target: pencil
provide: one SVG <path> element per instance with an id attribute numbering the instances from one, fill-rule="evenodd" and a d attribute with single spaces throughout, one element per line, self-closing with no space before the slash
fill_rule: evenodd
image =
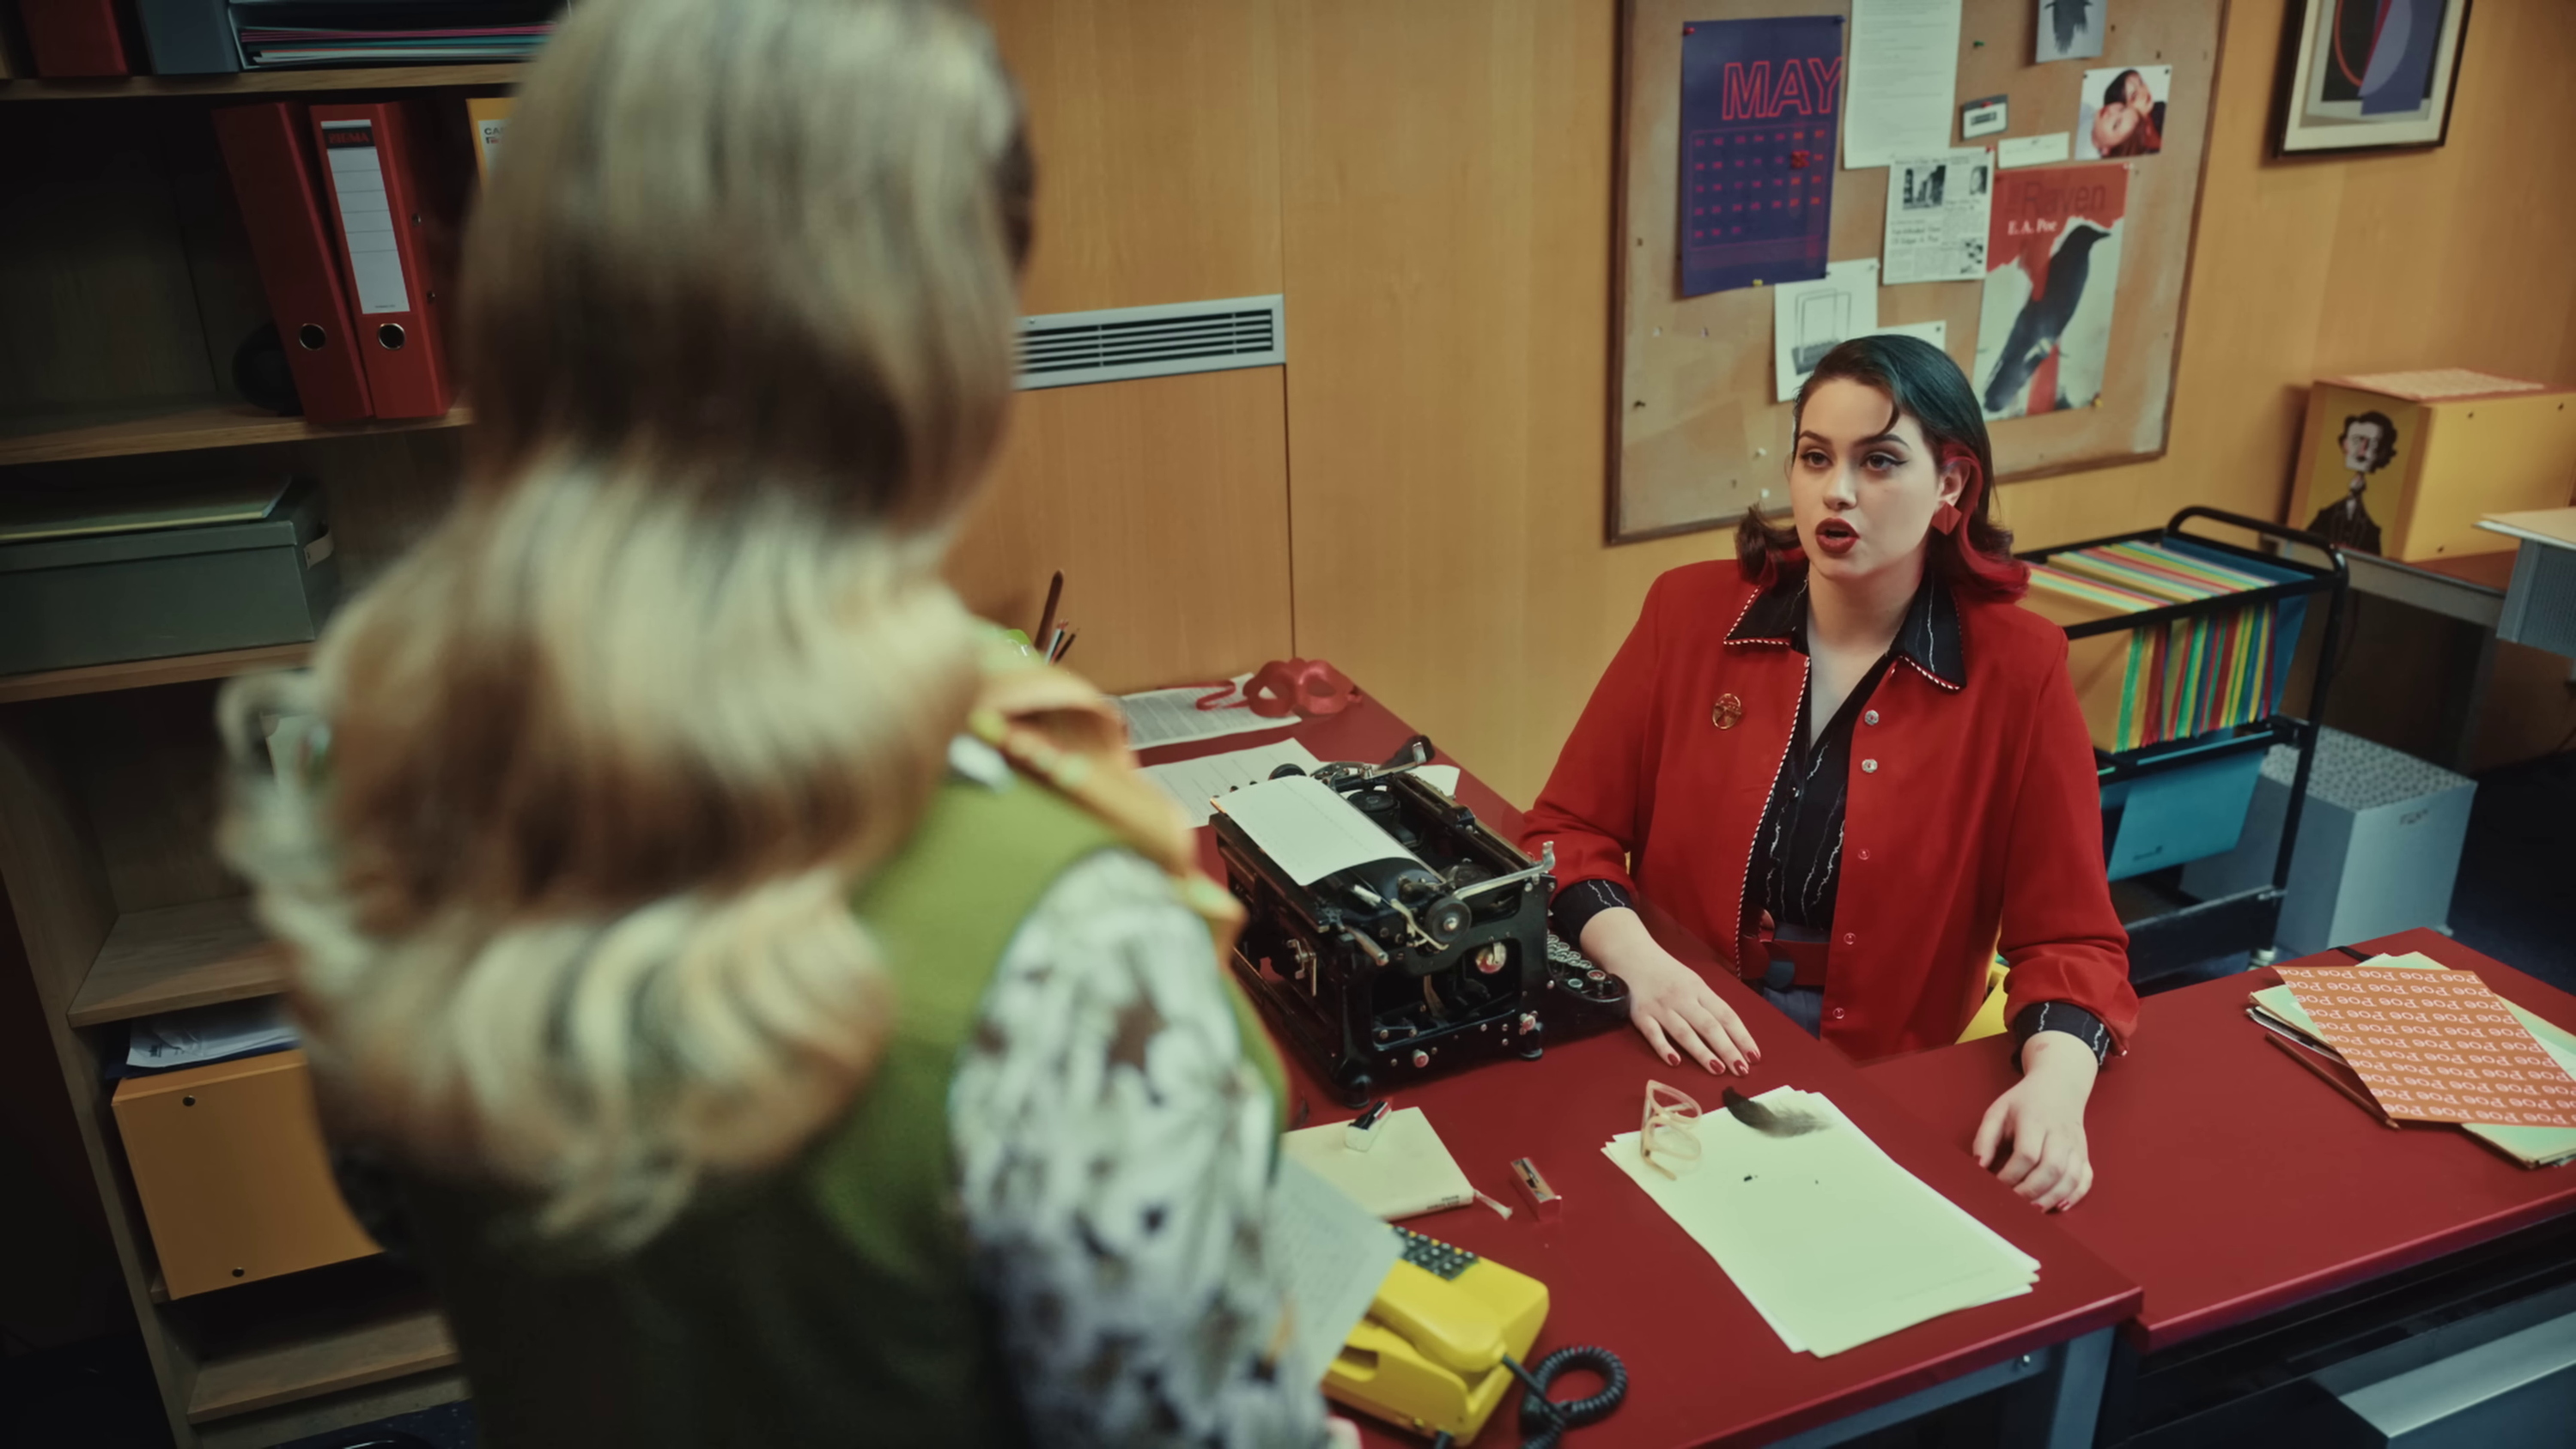
<path id="1" fill-rule="evenodd" d="M 1030 637 L 1034 642 L 1051 643 L 1050 631 L 1053 625 L 1064 583 L 1064 574 L 1057 570 L 1053 575 L 1039 622 L 1036 629 Z"/>

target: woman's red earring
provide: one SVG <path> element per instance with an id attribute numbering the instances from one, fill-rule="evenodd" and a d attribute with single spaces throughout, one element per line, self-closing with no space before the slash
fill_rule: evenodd
<path id="1" fill-rule="evenodd" d="M 1954 532 L 1963 517 L 1956 505 L 1946 502 L 1939 505 L 1931 521 L 1932 528 L 1946 535 Z"/>

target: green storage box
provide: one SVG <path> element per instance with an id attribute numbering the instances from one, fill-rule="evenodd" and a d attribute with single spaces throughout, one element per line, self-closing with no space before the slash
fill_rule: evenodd
<path id="1" fill-rule="evenodd" d="M 338 600 L 339 574 L 315 481 L 294 480 L 105 504 L 87 502 L 83 510 L 14 508 L 0 518 L 0 675 L 313 641 Z"/>

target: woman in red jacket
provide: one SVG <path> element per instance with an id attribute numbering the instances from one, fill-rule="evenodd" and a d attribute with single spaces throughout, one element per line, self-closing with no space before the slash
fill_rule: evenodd
<path id="1" fill-rule="evenodd" d="M 1910 338 L 1853 339 L 1826 356 L 1799 395 L 1789 482 L 1795 531 L 1745 517 L 1735 560 L 1682 566 L 1655 582 L 1638 623 L 1597 686 L 1526 826 L 1528 848 L 1554 842 L 1562 886 L 1553 909 L 1558 930 L 1630 986 L 1633 1025 L 1665 1060 L 1742 1074 L 1760 1056 L 1754 1032 L 1699 975 L 1656 945 L 1631 903 L 1650 896 L 1794 1022 L 1862 1059 L 1953 1042 L 1980 1004 L 1994 949 L 2011 965 L 2008 1009 L 2024 1077 L 1987 1112 L 1974 1146 L 2019 1192 L 2044 1208 L 2071 1207 L 2091 1185 L 2082 1115 L 2100 1062 L 2124 1044 L 2136 1018 L 2122 929 L 2108 897 L 2092 749 L 2067 673 L 2063 632 L 2014 604 L 2027 582 L 1992 514 L 1990 445 L 1970 383 L 1942 351 Z"/>

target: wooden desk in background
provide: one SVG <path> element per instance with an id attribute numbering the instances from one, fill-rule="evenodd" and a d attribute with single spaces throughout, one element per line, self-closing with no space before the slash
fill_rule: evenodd
<path id="1" fill-rule="evenodd" d="M 1788 1351 L 1708 1254 L 1600 1153 L 1607 1138 L 1635 1127 L 1646 1079 L 1668 1080 L 1713 1106 L 1722 1084 L 1694 1067 L 1667 1068 L 1627 1029 L 1549 1047 L 1540 1062 L 1500 1061 L 1395 1091 L 1397 1104 L 1423 1108 L 1473 1184 L 1502 1202 L 1515 1202 L 1507 1162 L 1530 1156 L 1566 1200 L 1560 1221 L 1543 1224 L 1524 1211 L 1507 1221 L 1479 1205 L 1407 1221 L 1409 1226 L 1535 1276 L 1549 1286 L 1553 1306 L 1533 1354 L 1570 1344 L 1599 1344 L 1621 1355 L 1632 1380 L 1626 1402 L 1607 1419 L 1570 1436 L 1577 1449 L 1736 1443 L 1830 1444 L 1992 1389 L 2008 1388 L 2013 1443 L 2090 1446 L 2112 1328 L 2137 1310 L 2138 1289 L 1974 1165 L 1968 1155 L 1871 1087 L 1842 1053 L 1804 1035 L 1717 964 L 1708 950 L 1648 908 L 1649 923 L 1669 950 L 1707 972 L 1733 1006 L 1755 1024 L 1765 1059 L 1740 1086 L 1750 1094 L 1786 1084 L 1826 1094 L 1900 1164 L 2043 1263 L 2037 1288 L 2026 1296 L 1945 1316 L 1826 1359 Z M 1149 764 L 1243 748 L 1293 734 L 1321 759 L 1384 760 L 1412 733 L 1385 708 L 1365 699 L 1352 711 L 1271 733 L 1148 750 Z M 1463 770 L 1458 798 L 1505 835 L 1517 834 L 1521 813 Z M 1289 1057 L 1293 1111 L 1327 1123 L 1345 1114 L 1295 1057 Z M 1517 1409 L 1506 1405 L 1484 1437 L 1516 1443 Z M 1369 1422 L 1371 1443 L 1420 1443 Z M 1211 837 L 1201 831 L 1202 863 L 1222 880 Z"/>
<path id="2" fill-rule="evenodd" d="M 2146 998 L 2133 1052 L 2103 1072 L 2088 1111 L 2088 1137 L 2098 1181 L 2085 1202 L 2058 1220 L 2066 1232 L 2144 1288 L 2144 1299 L 2114 1370 L 2109 1429 L 2147 1431 L 2225 1407 L 2224 1380 L 2288 1391 L 2306 1373 L 2497 1307 L 2576 1296 L 2576 1169 L 2524 1169 L 2458 1131 L 2434 1126 L 2390 1130 L 2265 1041 L 2265 1030 L 2245 1017 L 2247 995 L 2280 979 L 2264 968 Z M 1864 1069 L 1866 1080 L 1922 1118 L 1945 1149 L 1964 1151 L 1991 1097 L 2013 1079 L 2008 1038 L 1994 1038 L 1881 1062 Z M 2429 930 L 2413 930 L 2352 947 L 2363 955 L 2415 951 L 2480 976 L 2495 992 L 2561 1025 L 2576 1025 L 2576 998 Z M 2355 957 L 2333 950 L 2290 965 L 2348 965 Z"/>

